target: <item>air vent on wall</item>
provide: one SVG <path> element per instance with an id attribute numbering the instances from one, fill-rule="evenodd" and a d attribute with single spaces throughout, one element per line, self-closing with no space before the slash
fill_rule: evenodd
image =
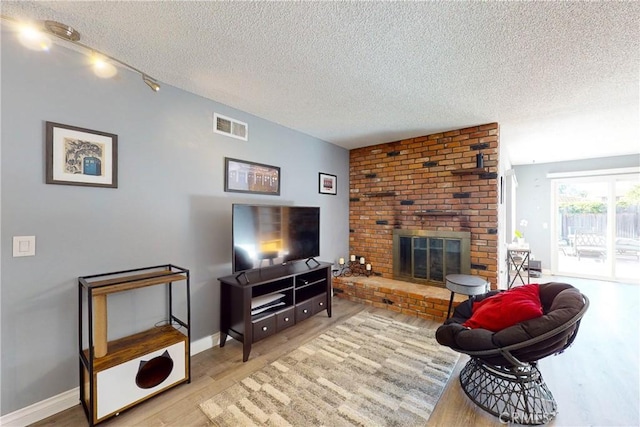
<path id="1" fill-rule="evenodd" d="M 248 140 L 248 126 L 246 123 L 221 115 L 217 113 L 214 113 L 214 132 L 226 135 L 228 136 L 246 141 Z"/>

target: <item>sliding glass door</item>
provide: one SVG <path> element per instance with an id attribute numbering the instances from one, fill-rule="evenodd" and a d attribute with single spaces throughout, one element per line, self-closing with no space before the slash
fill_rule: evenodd
<path id="1" fill-rule="evenodd" d="M 640 186 L 638 176 L 634 178 L 620 179 L 615 181 L 616 207 L 616 213 L 615 217 L 616 223 L 614 230 L 614 278 L 623 279 L 634 279 L 640 282 L 640 238 L 639 234 L 640 222 Z"/>
<path id="2" fill-rule="evenodd" d="M 553 249 L 554 257 L 552 268 L 554 274 L 613 280 L 637 280 L 640 269 L 640 183 L 638 174 L 631 175 L 613 175 L 590 177 L 554 179 L 553 183 L 556 245 Z"/>

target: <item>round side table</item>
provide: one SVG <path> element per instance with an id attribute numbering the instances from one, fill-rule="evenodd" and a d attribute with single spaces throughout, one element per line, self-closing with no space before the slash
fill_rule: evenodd
<path id="1" fill-rule="evenodd" d="M 446 276 L 446 288 L 451 291 L 451 295 L 448 308 L 447 319 L 449 318 L 455 293 L 471 296 L 483 294 L 487 292 L 489 286 L 489 282 L 482 278 L 464 274 L 451 274 Z"/>

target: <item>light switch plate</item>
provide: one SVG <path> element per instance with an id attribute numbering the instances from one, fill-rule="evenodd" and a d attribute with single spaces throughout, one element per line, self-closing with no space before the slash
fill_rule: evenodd
<path id="1" fill-rule="evenodd" d="M 13 257 L 35 256 L 35 236 L 13 236 Z"/>

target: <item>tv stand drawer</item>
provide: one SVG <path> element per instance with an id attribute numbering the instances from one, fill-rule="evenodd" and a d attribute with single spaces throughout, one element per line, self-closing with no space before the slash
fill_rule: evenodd
<path id="1" fill-rule="evenodd" d="M 276 332 L 276 315 L 271 315 L 253 323 L 253 342 L 256 342 L 273 334 Z"/>
<path id="2" fill-rule="evenodd" d="M 297 323 L 308 318 L 312 316 L 313 312 L 312 311 L 312 300 L 308 300 L 296 305 L 295 310 L 295 319 Z"/>
<path id="3" fill-rule="evenodd" d="M 293 306 L 291 308 L 276 314 L 276 328 L 278 332 L 283 330 L 295 324 L 295 310 Z"/>
<path id="4" fill-rule="evenodd" d="M 311 302 L 311 306 L 312 314 L 316 314 L 326 309 L 327 307 L 327 294 L 326 292 L 324 293 L 313 298 L 312 298 Z"/>

